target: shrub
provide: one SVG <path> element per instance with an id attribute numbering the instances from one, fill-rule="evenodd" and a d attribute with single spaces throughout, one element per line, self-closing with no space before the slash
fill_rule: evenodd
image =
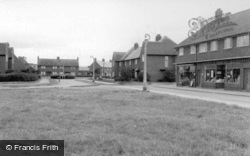
<path id="1" fill-rule="evenodd" d="M 121 76 L 119 78 L 120 81 L 131 81 L 132 75 L 132 68 L 126 67 L 124 68 L 122 68 L 121 71 Z"/>
<path id="2" fill-rule="evenodd" d="M 163 74 L 163 78 L 159 81 L 162 82 L 175 82 L 175 70 L 173 69 L 166 69 Z"/>
<path id="3" fill-rule="evenodd" d="M 12 73 L 4 74 L 0 74 L 0 81 L 2 82 L 17 81 L 35 81 L 39 79 L 39 75 L 30 73 L 31 74 L 25 73 L 19 72 L 21 73 Z"/>
<path id="4" fill-rule="evenodd" d="M 66 75 L 65 78 L 68 79 L 75 79 L 75 76 L 73 75 Z"/>
<path id="5" fill-rule="evenodd" d="M 51 75 L 50 78 L 53 79 L 59 79 L 60 77 L 60 75 L 56 74 L 58 75 Z"/>
<path id="6" fill-rule="evenodd" d="M 143 72 L 140 72 L 138 76 L 138 81 L 143 82 Z M 150 82 L 150 76 L 147 72 L 147 81 Z"/>

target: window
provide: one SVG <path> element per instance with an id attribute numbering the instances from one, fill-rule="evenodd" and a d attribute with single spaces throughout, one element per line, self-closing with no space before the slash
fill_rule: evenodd
<path id="1" fill-rule="evenodd" d="M 123 63 L 119 62 L 119 66 L 123 65 L 121 64 Z"/>
<path id="2" fill-rule="evenodd" d="M 56 75 L 57 73 L 58 72 L 53 72 L 52 75 Z"/>
<path id="3" fill-rule="evenodd" d="M 207 68 L 206 73 L 205 77 L 206 75 L 205 80 L 207 82 L 215 82 L 216 80 L 216 75 L 215 71 L 217 70 L 214 69 L 208 69 Z"/>
<path id="4" fill-rule="evenodd" d="M 184 48 L 180 48 L 179 51 L 179 56 L 183 56 L 184 54 Z"/>
<path id="5" fill-rule="evenodd" d="M 227 82 L 230 83 L 238 83 L 239 85 L 240 81 L 240 69 L 238 68 L 236 69 L 227 69 Z"/>
<path id="6" fill-rule="evenodd" d="M 61 72 L 60 71 L 60 75 L 63 75 L 65 73 Z"/>
<path id="7" fill-rule="evenodd" d="M 46 73 L 45 72 L 41 72 L 41 75 L 46 75 Z"/>
<path id="8" fill-rule="evenodd" d="M 242 36 L 238 36 L 237 39 L 237 47 L 239 47 L 248 46 L 249 44 L 249 35 L 246 35 Z"/>
<path id="9" fill-rule="evenodd" d="M 131 65 L 131 60 L 129 60 L 129 65 Z"/>
<path id="10" fill-rule="evenodd" d="M 190 54 L 195 54 L 196 52 L 196 46 L 191 46 L 190 50 Z"/>
<path id="11" fill-rule="evenodd" d="M 207 52 L 207 43 L 203 43 L 199 44 L 199 51 L 200 53 Z"/>
<path id="12" fill-rule="evenodd" d="M 64 69 L 63 65 L 62 67 L 61 65 L 60 69 Z"/>
<path id="13" fill-rule="evenodd" d="M 75 72 L 71 72 L 70 74 L 75 76 Z"/>
<path id="14" fill-rule="evenodd" d="M 71 67 L 71 69 L 77 69 L 75 67 Z"/>
<path id="15" fill-rule="evenodd" d="M 41 69 L 45 69 L 46 67 L 45 66 L 41 66 Z"/>
<path id="16" fill-rule="evenodd" d="M 228 49 L 232 48 L 232 38 L 226 38 L 224 41 L 224 49 Z"/>
<path id="17" fill-rule="evenodd" d="M 142 55 L 142 62 L 144 62 L 144 55 Z"/>
<path id="18" fill-rule="evenodd" d="M 169 65 L 169 57 L 167 56 L 165 56 L 165 67 L 168 67 Z"/>
<path id="19" fill-rule="evenodd" d="M 125 61 L 125 67 L 127 65 L 127 61 Z"/>
<path id="20" fill-rule="evenodd" d="M 53 69 L 57 69 L 57 66 L 53 66 Z"/>
<path id="21" fill-rule="evenodd" d="M 135 64 L 139 63 L 138 62 L 138 61 L 139 60 L 135 59 Z"/>
<path id="22" fill-rule="evenodd" d="M 210 51 L 217 51 L 218 49 L 218 41 L 213 41 L 212 40 L 211 45 Z"/>

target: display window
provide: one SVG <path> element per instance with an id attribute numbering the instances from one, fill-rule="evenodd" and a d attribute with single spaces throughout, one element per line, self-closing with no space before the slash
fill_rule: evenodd
<path id="1" fill-rule="evenodd" d="M 227 69 L 227 82 L 230 83 L 240 83 L 240 69 L 238 68 L 234 68 L 236 69 Z"/>

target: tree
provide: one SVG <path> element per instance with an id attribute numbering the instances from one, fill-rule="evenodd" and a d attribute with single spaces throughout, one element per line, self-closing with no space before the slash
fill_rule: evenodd
<path id="1" fill-rule="evenodd" d="M 166 69 L 163 74 L 164 74 L 162 79 L 159 81 L 166 82 L 175 82 L 175 70 L 173 69 Z"/>
<path id="2" fill-rule="evenodd" d="M 133 73 L 132 75 L 132 68 L 128 67 L 123 67 L 125 68 L 122 68 L 120 72 L 120 76 L 117 78 L 114 79 L 117 81 L 131 81 Z"/>

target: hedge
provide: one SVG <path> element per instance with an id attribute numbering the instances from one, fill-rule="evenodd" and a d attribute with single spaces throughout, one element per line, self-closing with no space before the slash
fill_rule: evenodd
<path id="1" fill-rule="evenodd" d="M 60 79 L 61 76 L 57 74 L 58 75 L 51 75 L 50 78 L 53 79 Z M 65 79 L 75 79 L 75 76 L 73 75 L 65 75 Z"/>
<path id="2" fill-rule="evenodd" d="M 22 73 L 12 73 L 4 74 L 0 74 L 0 82 L 4 82 L 15 81 L 35 81 L 39 79 L 40 78 L 39 75 L 31 73 L 27 74 L 29 73 L 24 73 L 20 72 Z"/>

